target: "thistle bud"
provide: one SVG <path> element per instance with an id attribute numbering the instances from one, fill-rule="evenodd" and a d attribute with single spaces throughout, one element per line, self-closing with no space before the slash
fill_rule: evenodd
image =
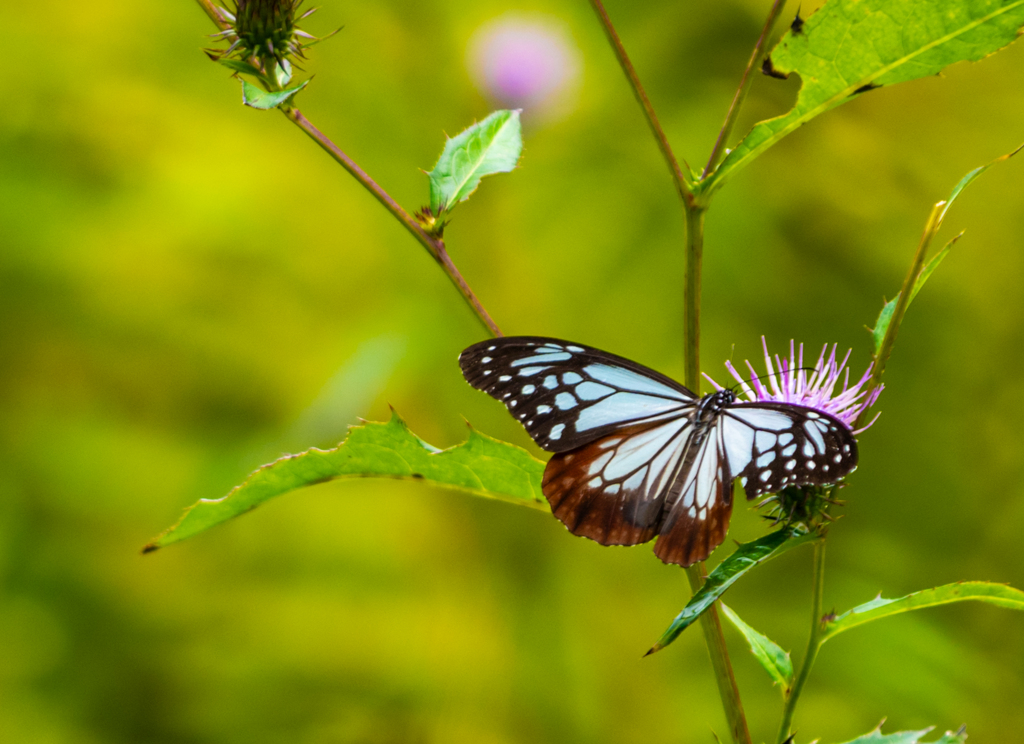
<path id="1" fill-rule="evenodd" d="M 222 51 L 207 50 L 211 57 L 218 59 L 235 55 L 244 60 L 257 59 L 267 75 L 278 65 L 285 69 L 297 59 L 305 59 L 304 48 L 310 44 L 322 40 L 300 29 L 296 24 L 314 13 L 316 9 L 311 9 L 295 17 L 304 0 L 235 0 L 234 14 L 225 9 L 220 9 L 221 15 L 231 26 L 215 37 L 231 42 L 230 48 Z"/>

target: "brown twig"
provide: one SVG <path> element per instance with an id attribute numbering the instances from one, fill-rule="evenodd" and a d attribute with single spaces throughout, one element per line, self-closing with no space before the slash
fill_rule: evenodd
<path id="1" fill-rule="evenodd" d="M 493 336 L 501 337 L 503 333 L 480 302 L 451 259 L 441 238 L 427 231 L 380 186 L 347 155 L 314 125 L 295 107 L 282 105 L 280 109 L 285 116 L 312 139 L 362 185 L 407 229 L 438 263 L 481 322 Z M 221 30 L 229 29 L 229 24 L 217 11 L 217 6 L 210 0 L 195 0 Z"/>
<path id="2" fill-rule="evenodd" d="M 785 4 L 785 0 L 775 0 L 771 8 L 761 34 L 755 46 L 742 77 L 738 88 L 727 114 L 706 166 L 702 174 L 702 178 L 707 178 L 718 165 L 725 153 L 725 147 L 733 129 L 741 107 L 753 80 L 752 71 L 758 67 L 757 62 L 773 32 L 775 26 Z"/>
<path id="3" fill-rule="evenodd" d="M 627 54 L 606 10 L 600 0 L 590 0 L 621 66 L 644 113 L 652 133 L 667 164 L 674 181 L 677 192 L 682 200 L 684 208 L 689 210 L 693 200 L 692 185 L 692 178 L 681 169 L 650 101 Z"/>

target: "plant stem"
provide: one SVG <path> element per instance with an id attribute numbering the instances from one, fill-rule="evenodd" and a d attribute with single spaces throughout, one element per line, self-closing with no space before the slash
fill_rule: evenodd
<path id="1" fill-rule="evenodd" d="M 312 139 L 375 197 L 427 250 L 434 257 L 481 322 L 493 335 L 499 337 L 503 334 L 471 289 L 449 256 L 443 240 L 430 234 L 364 171 L 294 107 L 280 107 L 284 115 Z"/>
<path id="2" fill-rule="evenodd" d="M 589 0 L 597 14 L 608 39 L 642 109 L 652 133 L 667 164 L 674 181 L 676 189 L 685 209 L 689 210 L 693 200 L 691 176 L 681 169 L 647 95 L 612 23 L 602 3 L 598 0 Z"/>
<path id="3" fill-rule="evenodd" d="M 700 392 L 700 364 L 699 360 L 701 281 L 704 220 L 705 208 L 692 205 L 687 210 L 687 243 L 684 288 L 684 384 L 696 394 Z M 751 740 L 737 685 L 726 646 L 717 606 L 713 606 L 700 617 L 700 622 L 717 682 L 724 710 L 729 723 L 732 740 L 738 744 L 750 744 Z M 705 565 L 701 562 L 685 569 L 693 593 L 703 585 L 706 574 Z"/>
<path id="4" fill-rule="evenodd" d="M 686 212 L 687 240 L 685 262 L 684 293 L 684 384 L 699 396 L 701 386 L 700 377 L 700 320 L 702 273 L 702 264 L 705 208 L 694 206 Z"/>
<path id="5" fill-rule="evenodd" d="M 480 321 L 491 335 L 498 337 L 504 335 L 469 286 L 448 254 L 443 240 L 424 229 L 415 218 L 406 211 L 344 152 L 319 130 L 296 108 L 287 105 L 279 107 L 286 117 L 312 139 L 375 197 L 412 235 L 438 263 Z M 212 0 L 195 0 L 222 31 L 230 26 L 219 14 Z M 274 78 L 272 66 L 270 78 Z"/>
<path id="6" fill-rule="evenodd" d="M 790 735 L 793 716 L 799 698 L 821 646 L 822 624 L 822 600 L 824 581 L 825 539 L 823 535 L 814 545 L 811 625 L 807 649 L 793 687 L 787 694 L 777 744 L 783 744 Z"/>
<path id="7" fill-rule="evenodd" d="M 681 169 L 644 88 L 601 1 L 590 0 L 621 66 L 644 113 L 651 131 L 668 166 L 686 214 L 687 227 L 686 276 L 684 282 L 685 318 L 684 322 L 685 384 L 697 393 L 700 389 L 699 332 L 704 215 L 706 205 L 698 204 L 693 194 L 691 176 Z M 737 744 L 750 744 L 751 740 L 727 649 L 717 608 L 713 606 L 700 620 L 733 741 Z M 696 592 L 703 583 L 706 572 L 702 562 L 685 569 L 692 591 Z"/>
<path id="8" fill-rule="evenodd" d="M 876 357 L 868 390 L 868 394 L 878 386 L 893 348 L 903 318 L 912 296 L 914 286 L 921 271 L 930 245 L 941 224 L 946 205 L 946 201 L 940 201 L 934 205 L 927 221 L 917 249 L 906 277 L 883 340 Z"/>
<path id="9" fill-rule="evenodd" d="M 739 114 L 740 109 L 748 92 L 753 80 L 752 73 L 756 66 L 759 58 L 772 35 L 773 31 L 785 4 L 785 0 L 775 0 L 770 10 L 761 34 L 755 46 L 742 77 L 738 88 L 703 173 L 701 178 L 707 178 L 720 162 L 725 153 L 725 147 Z"/>
<path id="10" fill-rule="evenodd" d="M 732 740 L 737 744 L 751 744 L 751 739 L 728 652 L 716 603 L 701 615 L 700 622 L 730 729 Z M 685 569 L 692 593 L 696 593 L 704 583 L 706 572 L 704 563 L 700 562 Z"/>

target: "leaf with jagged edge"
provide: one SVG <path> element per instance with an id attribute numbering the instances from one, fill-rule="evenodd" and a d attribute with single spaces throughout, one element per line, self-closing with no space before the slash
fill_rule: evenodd
<path id="1" fill-rule="evenodd" d="M 966 728 L 962 727 L 956 732 L 946 732 L 941 738 L 927 743 L 921 740 L 935 728 L 929 727 L 923 730 L 898 732 L 887 734 L 881 734 L 881 723 L 874 730 L 844 744 L 964 744 L 967 738 Z"/>
<path id="2" fill-rule="evenodd" d="M 927 0 L 829 0 L 797 29 L 788 30 L 765 61 L 765 69 L 781 77 L 797 72 L 803 82 L 794 108 L 782 116 L 757 123 L 743 140 L 728 154 L 713 175 L 695 188 L 698 193 L 714 192 L 744 166 L 784 137 L 816 116 L 873 89 L 937 74 L 953 63 L 979 60 L 1014 42 L 1024 23 L 1024 0 Z"/>
<path id="3" fill-rule="evenodd" d="M 745 622 L 728 606 L 722 603 L 721 608 L 724 615 L 739 631 L 744 637 L 753 655 L 773 680 L 773 683 L 780 685 L 780 691 L 785 699 L 792 685 L 794 672 L 790 654 L 783 649 L 766 636 L 755 630 Z"/>
<path id="4" fill-rule="evenodd" d="M 858 606 L 840 615 L 830 618 L 826 621 L 821 639 L 822 643 L 848 629 L 873 621 L 909 611 L 965 601 L 978 601 L 1010 609 L 1024 610 L 1024 592 L 1006 585 L 987 582 L 975 581 L 971 582 L 959 582 L 923 590 L 895 599 L 878 598 Z"/>
<path id="5" fill-rule="evenodd" d="M 286 456 L 255 471 L 240 485 L 220 499 L 202 499 L 187 510 L 180 521 L 145 547 L 146 552 L 186 539 L 248 511 L 272 498 L 302 487 L 342 478 L 380 477 L 415 480 L 439 486 L 457 489 L 474 495 L 528 506 L 542 510 L 550 509 L 541 491 L 541 479 L 545 464 L 520 447 L 491 438 L 471 428 L 468 440 L 447 450 L 439 450 L 419 439 L 394 412 L 388 423 L 371 422 L 351 427 L 345 441 L 332 450 L 311 449 L 300 454 Z"/>
<path id="6" fill-rule="evenodd" d="M 456 136 L 447 140 L 444 149 L 435 166 L 428 174 L 430 185 L 430 209 L 436 217 L 450 210 L 458 203 L 467 199 L 475 191 L 483 177 L 497 173 L 510 172 L 517 166 L 523 148 L 519 110 L 500 110 L 492 113 L 483 120 L 472 125 Z"/>

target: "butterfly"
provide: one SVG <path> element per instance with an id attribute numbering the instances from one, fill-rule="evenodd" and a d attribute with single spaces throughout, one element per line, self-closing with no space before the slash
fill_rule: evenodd
<path id="1" fill-rule="evenodd" d="M 667 376 L 622 357 L 576 343 L 551 338 L 526 336 L 493 339 L 467 347 L 458 358 L 464 377 L 472 385 L 504 403 L 540 447 L 554 453 L 545 468 L 541 487 L 554 515 L 574 534 L 608 545 L 636 545 L 657 538 L 653 551 L 663 562 L 687 566 L 705 559 L 724 540 L 731 514 L 734 480 L 739 478 L 748 499 L 793 486 L 832 484 L 855 469 L 859 457 L 854 433 L 840 420 L 819 410 L 788 403 L 740 401 L 728 388 L 700 397 Z"/>

